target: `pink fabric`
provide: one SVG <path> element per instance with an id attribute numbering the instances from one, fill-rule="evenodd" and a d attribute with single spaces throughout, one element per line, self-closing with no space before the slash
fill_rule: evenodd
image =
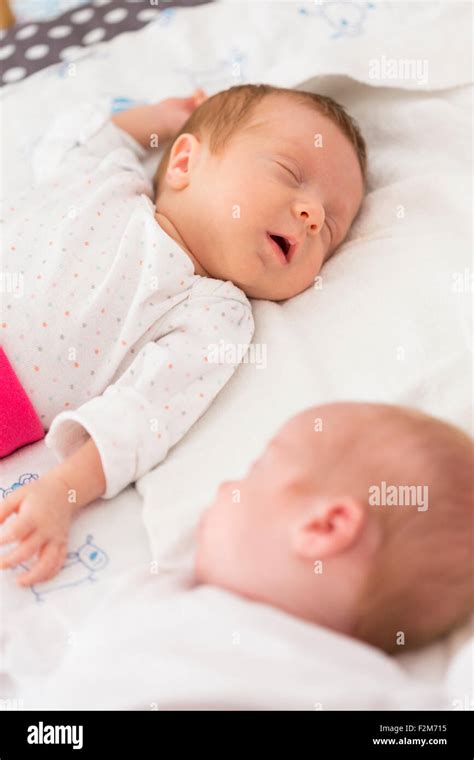
<path id="1" fill-rule="evenodd" d="M 0 458 L 4 457 L 21 447 L 39 440 L 43 438 L 45 434 L 42 424 L 34 408 L 10 363 L 2 347 L 0 345 Z"/>

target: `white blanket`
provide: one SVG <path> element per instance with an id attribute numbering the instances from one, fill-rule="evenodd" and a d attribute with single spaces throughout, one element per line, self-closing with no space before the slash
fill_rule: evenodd
<path id="1" fill-rule="evenodd" d="M 207 585 L 187 590 L 185 582 L 157 583 L 144 572 L 137 571 L 96 613 L 81 631 L 74 646 L 69 647 L 58 671 L 48 681 L 36 682 L 28 689 L 27 709 L 133 709 L 154 710 L 187 709 L 268 709 L 311 710 L 352 709 L 453 709 L 453 696 L 433 684 L 418 682 L 407 675 L 389 658 L 372 648 L 294 618 L 265 605 L 255 604 Z M 128 593 L 131 586 L 140 589 L 131 600 Z"/>
<path id="2" fill-rule="evenodd" d="M 160 575 L 150 575 L 149 567 L 124 573 L 114 592 L 124 602 L 120 620 L 111 599 L 82 620 L 66 614 L 52 625 L 57 636 L 73 630 L 77 647 L 61 650 L 62 661 L 51 659 L 46 620 L 14 618 L 11 586 L 1 596 L 11 614 L 2 695 L 25 694 L 28 706 L 101 707 L 167 706 L 182 707 L 235 706 L 321 709 L 431 707 L 458 709 L 472 708 L 471 645 L 468 627 L 420 653 L 399 656 L 398 662 L 362 645 L 214 589 L 172 590 L 165 571 L 190 572 L 195 521 L 221 480 L 242 474 L 273 432 L 291 414 L 308 405 L 336 399 L 367 399 L 412 404 L 469 428 L 471 413 L 470 324 L 470 168 L 467 163 L 470 141 L 469 36 L 469 3 L 418 3 L 403 3 L 352 3 L 359 16 L 342 25 L 342 3 L 307 4 L 305 14 L 298 3 L 219 4 L 178 10 L 144 29 L 89 50 L 68 74 L 55 66 L 4 90 L 4 173 L 9 186 L 20 186 L 31 177 L 28 159 L 52 112 L 84 99 L 102 104 L 120 96 L 150 101 L 203 86 L 209 93 L 242 81 L 263 81 L 286 86 L 300 84 L 338 98 L 359 120 L 369 146 L 369 192 L 358 219 L 340 253 L 324 268 L 321 285 L 284 304 L 255 303 L 256 342 L 267 347 L 267 366 L 243 365 L 210 409 L 163 463 L 136 484 L 144 502 L 143 516 Z M 373 78 L 374 71 L 403 73 L 402 59 L 415 59 L 413 79 Z M 48 680 L 37 680 L 46 653 Z M 38 657 L 27 632 L 34 626 Z M 423 82 L 423 61 L 428 60 L 429 78 Z M 20 666 L 29 645 L 29 666 Z M 114 512 L 116 503 L 107 504 L 107 519 Z"/>

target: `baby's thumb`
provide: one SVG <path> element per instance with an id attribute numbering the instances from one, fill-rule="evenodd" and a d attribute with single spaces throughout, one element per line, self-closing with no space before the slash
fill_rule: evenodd
<path id="1" fill-rule="evenodd" d="M 196 106 L 197 107 L 198 106 L 207 99 L 207 96 L 204 91 L 200 88 L 199 88 L 194 91 L 193 95 L 193 99 Z"/>

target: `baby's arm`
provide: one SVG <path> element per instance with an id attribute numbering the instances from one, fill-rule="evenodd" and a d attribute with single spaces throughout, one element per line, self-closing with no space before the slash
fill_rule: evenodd
<path id="1" fill-rule="evenodd" d="M 0 569 L 16 566 L 38 552 L 39 560 L 29 571 L 21 574 L 18 581 L 21 585 L 29 585 L 52 578 L 61 568 L 66 557 L 70 526 L 74 513 L 103 494 L 105 490 L 105 479 L 99 453 L 93 440 L 89 439 L 72 455 L 48 472 L 37 481 L 21 487 L 6 498 L 0 507 L 0 523 L 16 511 L 17 516 L 0 539 L 0 545 L 19 542 L 17 546 L 0 558 Z"/>
<path id="2" fill-rule="evenodd" d="M 97 497 L 111 498 L 158 464 L 204 412 L 232 375 L 241 359 L 240 348 L 245 348 L 252 338 L 254 326 L 250 304 L 243 294 L 227 281 L 205 288 L 198 282 L 190 298 L 169 312 L 161 325 L 162 337 L 145 345 L 117 382 L 107 387 L 102 396 L 90 399 L 76 410 L 60 413 L 53 421 L 45 441 L 62 462 L 37 481 L 22 487 L 9 496 L 0 507 L 0 523 L 16 511 L 17 516 L 0 540 L 0 544 L 21 542 L 0 560 L 0 568 L 12 567 L 39 552 L 39 560 L 18 582 L 27 585 L 50 578 L 60 570 L 66 556 L 69 529 L 74 513 Z M 215 351 L 219 346 L 240 349 L 228 356 Z M 116 423 L 127 418 L 127 424 Z"/>
<path id="3" fill-rule="evenodd" d="M 179 131 L 195 109 L 206 97 L 202 90 L 196 90 L 192 96 L 187 98 L 169 98 L 155 104 L 141 106 L 118 113 L 111 118 L 112 122 L 121 129 L 129 134 L 146 149 L 159 147 Z M 157 136 L 159 144 L 155 144 Z"/>
<path id="4" fill-rule="evenodd" d="M 99 453 L 94 441 L 90 437 L 77 451 L 54 468 L 48 473 L 51 477 L 62 481 L 71 493 L 75 495 L 75 511 L 85 506 L 101 496 L 105 491 L 106 482 Z"/>

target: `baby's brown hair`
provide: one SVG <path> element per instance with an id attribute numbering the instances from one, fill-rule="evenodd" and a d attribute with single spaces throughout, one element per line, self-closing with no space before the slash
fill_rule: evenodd
<path id="1" fill-rule="evenodd" d="M 166 171 L 172 146 L 178 136 L 185 133 L 190 133 L 201 139 L 205 135 L 209 140 L 209 149 L 214 154 L 221 152 L 233 135 L 246 126 L 256 106 L 268 95 L 279 95 L 292 98 L 297 102 L 311 106 L 316 111 L 329 119 L 338 126 L 354 147 L 365 184 L 367 161 L 366 145 L 359 128 L 356 122 L 339 103 L 329 97 L 306 91 L 279 87 L 263 84 L 246 84 L 233 86 L 206 99 L 192 114 L 181 129 L 167 145 L 153 180 L 154 195 L 156 199 L 161 191 L 163 177 Z"/>
<path id="2" fill-rule="evenodd" d="M 403 410 L 401 414 L 391 415 L 387 406 L 388 424 L 371 443 L 367 456 L 373 466 L 372 477 L 376 472 L 388 484 L 424 483 L 429 500 L 422 512 L 412 504 L 368 505 L 382 529 L 382 543 L 375 557 L 371 572 L 360 598 L 354 636 L 389 653 L 397 653 L 427 644 L 467 620 L 474 610 L 473 537 L 474 515 L 474 444 L 471 438 L 450 424 L 411 410 Z M 390 453 L 391 439 L 396 440 L 398 433 L 398 450 Z"/>

